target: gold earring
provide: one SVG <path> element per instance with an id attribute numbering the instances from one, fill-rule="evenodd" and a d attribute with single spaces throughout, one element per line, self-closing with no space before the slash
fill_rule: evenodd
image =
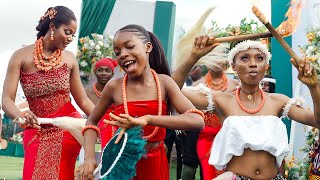
<path id="1" fill-rule="evenodd" d="M 54 36 L 52 35 L 54 35 L 54 31 L 52 30 L 51 31 L 50 41 L 51 39 L 53 41 L 54 40 Z"/>

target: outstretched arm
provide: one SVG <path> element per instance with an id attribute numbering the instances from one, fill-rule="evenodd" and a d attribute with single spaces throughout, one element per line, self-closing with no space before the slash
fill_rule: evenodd
<path id="1" fill-rule="evenodd" d="M 93 109 L 94 108 L 94 104 L 92 102 L 87 96 L 85 92 L 84 88 L 81 82 L 79 68 L 78 64 L 73 53 L 66 51 L 66 53 L 65 53 L 72 61 L 72 69 L 70 77 L 70 90 L 72 95 L 74 99 L 77 104 L 86 115 L 89 115 Z"/>
<path id="2" fill-rule="evenodd" d="M 215 92 L 212 91 L 212 90 L 205 86 L 201 84 L 197 85 L 199 86 L 192 87 L 188 87 L 184 88 L 181 90 L 183 94 L 197 109 L 202 110 L 208 110 L 208 108 L 213 110 L 214 102 L 214 97 Z"/>
<path id="3" fill-rule="evenodd" d="M 12 56 L 10 60 L 8 65 L 7 72 L 3 87 L 2 101 L 3 109 L 6 114 L 13 119 L 20 117 L 22 117 L 26 120 L 24 125 L 23 126 L 33 127 L 36 128 L 40 128 L 37 124 L 37 118 L 35 114 L 31 111 L 29 110 L 22 112 L 21 112 L 15 104 L 16 93 L 20 77 L 20 70 L 21 70 L 24 63 L 23 64 L 23 59 L 25 55 L 26 48 L 21 49 L 16 51 Z"/>
<path id="4" fill-rule="evenodd" d="M 317 76 L 316 70 L 311 66 L 309 61 L 306 59 L 300 59 L 300 61 L 296 63 L 292 58 L 291 60 L 292 64 L 297 68 L 298 72 L 298 79 L 307 86 L 309 90 L 312 97 L 313 103 L 314 112 L 312 113 L 310 110 L 306 109 L 302 109 L 296 106 L 293 107 L 289 112 L 289 117 L 301 123 L 313 126 L 319 128 L 320 126 L 320 89 Z"/>
<path id="5" fill-rule="evenodd" d="M 6 114 L 13 119 L 20 116 L 21 112 L 17 107 L 15 104 L 15 98 L 20 76 L 20 71 L 22 64 L 21 56 L 22 56 L 21 50 L 17 50 L 12 56 L 10 60 L 8 65 L 7 72 L 3 87 L 2 101 L 3 109 Z"/>
<path id="6" fill-rule="evenodd" d="M 317 86 L 313 87 L 309 87 L 310 92 L 313 100 L 314 108 L 314 116 L 316 120 L 317 126 L 314 127 L 320 128 L 320 88 L 318 84 Z"/>
<path id="7" fill-rule="evenodd" d="M 94 129 L 89 129 L 85 131 L 84 136 L 84 145 L 85 155 L 84 160 L 85 158 L 84 164 L 79 167 L 79 172 L 83 173 L 85 178 L 93 178 L 92 174 L 97 165 L 95 158 L 95 144 L 97 137 L 97 133 Z M 112 92 L 114 92 L 113 85 L 115 84 L 114 80 L 110 80 L 105 86 L 102 92 L 101 97 L 94 108 L 92 112 L 89 116 L 87 122 L 86 120 L 86 125 L 92 125 L 96 126 L 100 119 L 101 119 L 113 102 L 113 100 L 112 96 L 113 96 Z"/>
<path id="8" fill-rule="evenodd" d="M 204 36 L 200 36 L 196 38 L 195 39 L 190 55 L 186 57 L 187 59 L 184 63 L 175 70 L 171 76 L 174 81 L 176 82 L 180 89 L 182 88 L 185 81 L 188 75 L 192 68 L 200 58 L 208 53 L 214 48 L 219 45 L 218 43 L 210 45 L 207 45 L 208 40 L 213 40 L 214 38 L 215 37 Z"/>

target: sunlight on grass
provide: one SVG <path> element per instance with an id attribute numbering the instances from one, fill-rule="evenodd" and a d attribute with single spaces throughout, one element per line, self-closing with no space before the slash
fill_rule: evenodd
<path id="1" fill-rule="evenodd" d="M 15 179 L 13 180 L 21 179 L 22 175 L 23 163 L 23 158 L 17 157 L 4 156 L 0 156 L 0 179 Z M 176 162 L 177 161 L 173 160 L 171 165 L 170 174 L 170 180 L 176 180 Z M 199 180 L 199 171 L 198 169 L 195 180 Z M 96 151 L 100 150 L 100 144 L 96 144 Z"/>
<path id="2" fill-rule="evenodd" d="M 18 157 L 0 156 L 0 179 L 21 179 L 22 175 L 23 163 L 23 158 Z"/>

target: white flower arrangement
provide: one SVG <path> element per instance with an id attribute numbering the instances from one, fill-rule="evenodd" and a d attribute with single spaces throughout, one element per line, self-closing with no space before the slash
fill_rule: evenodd
<path id="1" fill-rule="evenodd" d="M 90 73 L 91 75 L 92 66 L 95 62 L 103 58 L 114 58 L 114 55 L 112 45 L 112 37 L 110 36 L 105 36 L 98 34 L 94 33 L 90 35 L 93 37 L 91 38 L 88 36 L 80 38 L 77 53 L 77 57 L 76 55 L 79 64 L 80 72 L 81 80 L 82 78 L 83 83 L 87 83 L 89 79 Z"/>
<path id="2" fill-rule="evenodd" d="M 301 53 L 305 55 L 308 61 L 309 60 L 313 66 L 317 71 L 318 77 L 320 77 L 320 26 L 311 26 L 307 29 L 306 34 L 306 36 L 308 40 L 308 44 L 303 46 L 299 46 Z"/>

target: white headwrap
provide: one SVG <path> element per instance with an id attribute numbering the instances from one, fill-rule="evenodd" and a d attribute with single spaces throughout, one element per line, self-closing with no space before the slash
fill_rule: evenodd
<path id="1" fill-rule="evenodd" d="M 239 52 L 244 51 L 251 48 L 252 49 L 258 49 L 263 53 L 266 55 L 266 63 L 269 64 L 269 60 L 271 59 L 271 55 L 266 45 L 265 45 L 258 41 L 248 40 L 241 42 L 235 46 L 235 47 L 231 49 L 228 56 L 229 64 L 231 65 L 233 62 L 234 58 Z"/>
<path id="2" fill-rule="evenodd" d="M 264 78 L 260 81 L 263 82 L 268 82 L 276 84 L 276 80 L 273 78 Z"/>

